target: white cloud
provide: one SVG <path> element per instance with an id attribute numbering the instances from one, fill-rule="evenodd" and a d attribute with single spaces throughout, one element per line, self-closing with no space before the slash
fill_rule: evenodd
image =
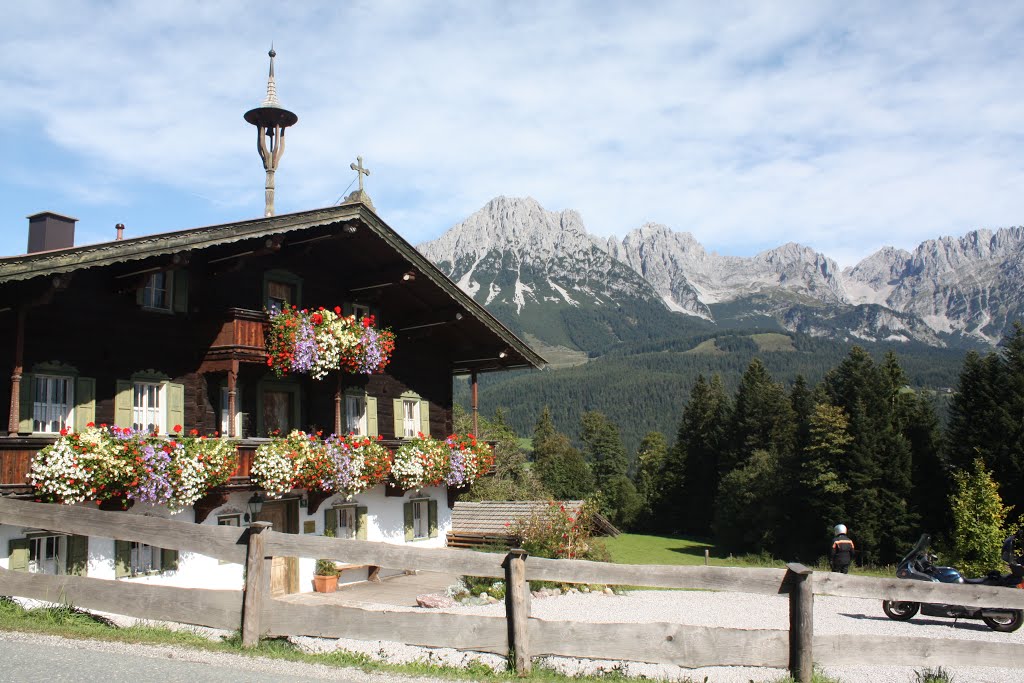
<path id="1" fill-rule="evenodd" d="M 6 173 L 2 197 L 21 214 L 71 204 L 87 223 L 90 204 L 109 198 L 131 207 L 138 183 L 167 188 L 167 214 L 192 201 L 189 217 L 209 210 L 212 222 L 260 215 L 263 182 L 252 131 L 240 116 L 264 97 L 268 42 L 278 48 L 277 81 L 281 102 L 299 114 L 277 176 L 279 213 L 335 202 L 353 179 L 347 164 L 361 153 L 372 171 L 367 186 L 383 218 L 413 243 L 435 237 L 497 194 L 534 196 L 549 209 L 577 208 L 593 233 L 621 235 L 649 219 L 692 232 L 710 249 L 744 254 L 791 240 L 808 244 L 847 264 L 885 243 L 910 249 L 924 238 L 1016 223 L 1024 207 L 1021 126 L 1024 110 L 1015 85 L 1024 80 L 1024 8 L 1000 3 L 859 4 L 794 2 L 719 6 L 707 3 L 337 3 L 194 3 L 40 2 L 12 7 L 0 32 L 4 129 L 47 151 L 22 150 L 25 168 Z M 0 240 L 0 253 L 16 253 L 24 239 Z M 82 196 L 100 176 L 92 203 Z M 39 179 L 54 179 L 47 195 Z"/>

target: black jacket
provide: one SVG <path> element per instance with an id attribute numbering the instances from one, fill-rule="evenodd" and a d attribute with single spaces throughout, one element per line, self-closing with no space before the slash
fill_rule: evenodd
<path id="1" fill-rule="evenodd" d="M 830 560 L 833 565 L 848 565 L 852 562 L 854 550 L 854 542 L 845 534 L 839 534 L 834 537 L 829 556 Z"/>

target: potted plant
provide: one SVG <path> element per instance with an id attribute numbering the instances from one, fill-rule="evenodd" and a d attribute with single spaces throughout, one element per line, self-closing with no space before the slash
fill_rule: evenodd
<path id="1" fill-rule="evenodd" d="M 314 592 L 331 593 L 336 591 L 340 573 L 334 560 L 322 559 L 317 559 L 315 567 L 313 581 Z"/>

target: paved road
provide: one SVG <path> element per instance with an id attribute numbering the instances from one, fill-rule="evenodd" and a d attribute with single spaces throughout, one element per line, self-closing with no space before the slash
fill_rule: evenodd
<path id="1" fill-rule="evenodd" d="M 266 681 L 304 683 L 328 681 L 339 683 L 389 683 L 397 681 L 409 681 L 408 677 L 366 673 L 356 669 L 344 669 L 315 665 L 192 650 L 184 648 L 94 641 L 79 641 L 50 636 L 0 631 L 0 681 L 24 681 L 37 680 L 90 683 L 137 683 L 141 681 L 159 681 L 163 683 L 249 683 Z"/>

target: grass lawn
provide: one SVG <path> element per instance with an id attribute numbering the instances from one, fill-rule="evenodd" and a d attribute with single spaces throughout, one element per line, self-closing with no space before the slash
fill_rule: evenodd
<path id="1" fill-rule="evenodd" d="M 710 540 L 704 539 L 623 533 L 617 537 L 601 539 L 607 547 L 613 562 L 624 564 L 704 565 L 704 550 L 709 550 L 709 564 L 713 566 L 762 567 L 785 567 L 785 561 L 762 555 L 746 555 L 733 557 L 718 551 Z M 854 567 L 851 573 L 889 578 L 895 574 L 895 567 Z M 829 571 L 824 564 L 811 567 L 817 571 Z"/>

